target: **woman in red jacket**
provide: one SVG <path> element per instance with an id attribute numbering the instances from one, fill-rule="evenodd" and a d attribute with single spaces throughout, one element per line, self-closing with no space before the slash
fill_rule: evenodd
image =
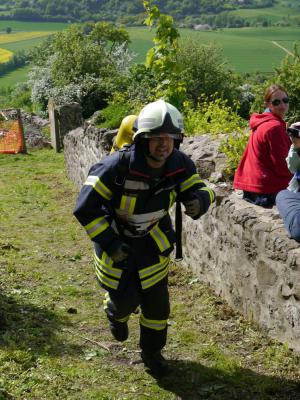
<path id="1" fill-rule="evenodd" d="M 270 208 L 275 204 L 275 198 L 277 193 L 281 190 L 286 188 L 292 176 L 288 168 L 285 160 L 288 154 L 291 143 L 286 131 L 286 124 L 283 119 L 288 111 L 289 105 L 289 99 L 286 90 L 280 85 L 273 84 L 266 91 L 264 98 L 266 109 L 262 114 L 255 113 L 250 116 L 250 127 L 252 131 L 247 145 L 234 176 L 234 188 L 244 190 L 243 198 L 247 201 L 260 206 Z"/>

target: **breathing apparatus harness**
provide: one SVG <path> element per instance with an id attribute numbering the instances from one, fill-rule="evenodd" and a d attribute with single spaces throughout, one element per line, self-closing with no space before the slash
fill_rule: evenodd
<path id="1" fill-rule="evenodd" d="M 145 106 L 137 117 L 133 116 L 124 118 L 125 122 L 120 128 L 115 142 L 123 143 L 123 147 L 119 149 L 119 154 L 118 171 L 115 180 L 115 184 L 121 191 L 129 171 L 130 151 L 131 144 L 128 138 L 132 138 L 133 143 L 141 147 L 145 155 L 155 160 L 151 155 L 149 151 L 149 139 L 163 133 L 174 139 L 174 147 L 178 149 L 183 139 L 183 131 L 184 127 L 181 115 L 177 108 L 163 100 L 158 100 Z M 182 214 L 180 201 L 176 200 L 175 222 L 176 242 L 176 248 L 175 259 L 178 261 L 182 260 Z M 126 140 L 122 140 L 122 132 L 126 132 Z"/>

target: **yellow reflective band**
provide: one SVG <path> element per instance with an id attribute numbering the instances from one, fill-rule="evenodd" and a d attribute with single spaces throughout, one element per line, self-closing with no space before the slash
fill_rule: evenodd
<path id="1" fill-rule="evenodd" d="M 175 201 L 177 196 L 177 192 L 173 189 L 170 193 L 169 210 L 172 207 Z"/>
<path id="2" fill-rule="evenodd" d="M 100 195 L 101 196 L 107 200 L 111 200 L 112 196 L 112 193 L 108 187 L 104 185 L 104 183 L 98 178 L 100 177 L 89 175 L 84 185 L 89 185 L 93 187 Z"/>
<path id="3" fill-rule="evenodd" d="M 120 269 L 111 267 L 111 266 L 104 263 L 103 262 L 103 261 L 99 259 L 95 253 L 94 252 L 94 257 L 95 265 L 100 271 L 105 273 L 105 274 L 109 275 L 118 279 L 120 279 L 120 278 L 122 274 L 122 270 Z"/>
<path id="4" fill-rule="evenodd" d="M 136 197 L 134 197 L 123 195 L 121 199 L 120 208 L 120 210 L 126 210 L 128 214 L 133 214 L 133 212 L 135 207 L 136 201 Z"/>
<path id="5" fill-rule="evenodd" d="M 105 297 L 104 301 L 103 299 L 104 311 L 105 311 L 109 310 L 108 303 L 110 301 L 111 301 L 110 297 L 108 292 L 106 292 Z M 130 314 L 128 314 L 128 315 L 122 318 L 114 318 L 116 321 L 121 322 L 127 322 L 129 320 Z"/>
<path id="6" fill-rule="evenodd" d="M 95 269 L 97 278 L 98 278 L 100 282 L 113 289 L 117 289 L 119 284 L 119 282 L 113 279 L 111 279 L 107 277 L 96 267 Z"/>
<path id="7" fill-rule="evenodd" d="M 110 226 L 109 225 L 105 218 L 106 217 L 101 217 L 94 220 L 84 227 L 87 233 L 91 239 L 95 237 L 101 233 L 106 229 Z"/>
<path id="8" fill-rule="evenodd" d="M 147 328 L 153 329 L 156 330 L 162 330 L 166 328 L 167 324 L 167 320 L 152 320 L 145 318 L 143 314 L 141 314 L 140 319 L 140 324 Z"/>
<path id="9" fill-rule="evenodd" d="M 108 308 L 108 303 L 110 300 L 109 294 L 107 291 L 105 294 L 105 299 L 103 301 L 103 306 L 104 310 L 107 310 Z"/>
<path id="10" fill-rule="evenodd" d="M 108 266 L 108 267 L 112 266 L 113 262 L 113 261 L 108 255 L 106 252 L 103 252 L 101 259 L 104 265 Z"/>
<path id="11" fill-rule="evenodd" d="M 169 268 L 168 267 L 169 263 L 164 270 L 150 278 L 146 280 L 140 282 L 143 290 L 147 289 L 155 284 L 160 281 L 168 275 Z"/>
<path id="12" fill-rule="evenodd" d="M 180 192 L 184 192 L 185 191 L 196 184 L 203 183 L 203 182 L 200 178 L 198 174 L 194 174 L 189 178 L 187 180 L 180 184 Z"/>
<path id="13" fill-rule="evenodd" d="M 211 204 L 215 199 L 215 195 L 214 192 L 211 188 L 207 187 L 204 187 L 199 190 L 203 191 L 207 191 L 209 194 Z"/>
<path id="14" fill-rule="evenodd" d="M 141 270 L 139 270 L 139 276 L 141 280 L 150 275 L 152 275 L 155 273 L 159 272 L 159 271 L 167 266 L 169 262 L 169 258 L 161 256 L 159 256 L 160 262 L 151 266 L 145 268 Z"/>
<path id="15" fill-rule="evenodd" d="M 127 322 L 129 319 L 130 315 L 129 315 L 127 316 L 126 316 L 122 318 L 116 319 L 118 318 L 113 318 L 117 321 L 120 322 L 124 323 L 122 322 Z"/>
<path id="16" fill-rule="evenodd" d="M 150 234 L 153 239 L 156 243 L 159 248 L 160 251 L 162 252 L 168 249 L 171 245 L 166 236 L 158 226 L 156 225 L 150 232 Z"/>

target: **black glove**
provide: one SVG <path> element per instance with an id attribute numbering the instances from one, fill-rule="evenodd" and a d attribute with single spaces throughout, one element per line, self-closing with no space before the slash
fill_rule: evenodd
<path id="1" fill-rule="evenodd" d="M 185 214 L 193 218 L 198 217 L 196 216 L 201 215 L 202 211 L 202 204 L 200 203 L 200 199 L 196 198 L 193 199 L 184 201 L 183 203 L 185 207 Z"/>
<path id="2" fill-rule="evenodd" d="M 110 256 L 115 263 L 119 263 L 127 259 L 129 256 L 131 252 L 131 250 L 129 246 L 127 244 L 123 243 L 121 245 L 117 247 L 117 248 L 114 252 L 110 254 Z"/>

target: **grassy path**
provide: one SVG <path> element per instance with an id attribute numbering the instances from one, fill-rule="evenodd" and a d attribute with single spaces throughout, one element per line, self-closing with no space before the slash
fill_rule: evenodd
<path id="1" fill-rule="evenodd" d="M 253 325 L 237 314 L 187 272 L 174 265 L 170 275 L 170 290 L 172 307 L 169 330 L 169 340 L 165 352 L 173 371 L 170 376 L 158 382 L 148 375 L 139 361 L 138 342 L 138 315 L 134 315 L 130 322 L 130 339 L 122 344 L 114 342 L 110 336 L 101 306 L 104 293 L 98 287 L 95 281 L 90 255 L 91 246 L 84 232 L 71 216 L 76 192 L 65 177 L 62 154 L 56 154 L 51 150 L 39 150 L 27 155 L 8 156 L 0 155 L 0 393 L 0 399 L 40 400 L 65 399 L 104 400 L 159 399 L 274 400 L 300 400 L 299 371 L 299 358 L 287 348 L 267 338 Z"/>

